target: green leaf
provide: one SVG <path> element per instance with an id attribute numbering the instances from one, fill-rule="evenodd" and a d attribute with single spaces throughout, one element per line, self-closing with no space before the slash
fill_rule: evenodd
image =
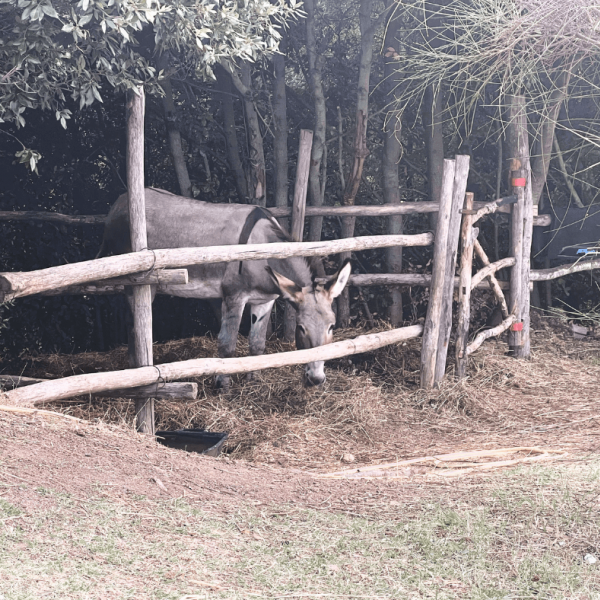
<path id="1" fill-rule="evenodd" d="M 47 15 L 54 18 L 59 18 L 59 16 L 55 9 L 54 10 L 53 6 L 48 4 L 49 5 L 43 5 L 42 8 L 43 12 Z"/>

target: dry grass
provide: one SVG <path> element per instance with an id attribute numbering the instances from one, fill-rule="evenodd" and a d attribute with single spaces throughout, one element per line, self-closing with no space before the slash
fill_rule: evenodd
<path id="1" fill-rule="evenodd" d="M 198 379 L 199 395 L 195 401 L 160 401 L 156 403 L 158 429 L 199 427 L 230 433 L 227 451 L 239 458 L 319 469 L 336 468 L 343 453 L 351 452 L 360 464 L 422 454 L 434 446 L 438 452 L 510 445 L 563 444 L 573 449 L 578 443 L 578 435 L 588 446 L 590 428 L 595 428 L 597 382 L 600 377 L 599 344 L 593 340 L 575 341 L 561 321 L 535 316 L 531 361 L 517 361 L 507 356 L 505 339 L 488 341 L 471 359 L 468 380 L 455 382 L 450 359 L 449 375 L 440 390 L 428 391 L 419 390 L 420 339 L 365 354 L 328 362 L 327 382 L 323 388 L 304 389 L 300 383 L 301 366 L 260 372 L 252 382 L 241 376 L 233 378 L 231 389 L 225 393 L 214 390 L 211 378 Z M 75 373 L 111 370 L 127 367 L 126 349 L 122 348 L 106 353 L 92 353 L 70 356 L 47 356 L 34 359 L 26 375 L 59 377 Z M 57 408 L 68 415 L 133 426 L 133 403 L 122 399 L 80 398 L 58 404 Z M 155 346 L 155 362 L 160 363 L 216 355 L 216 339 L 195 338 Z M 269 353 L 293 350 L 292 345 L 271 339 L 266 349 Z M 353 337 L 366 331 L 337 331 L 337 339 Z M 240 338 L 237 354 L 247 354 L 247 341 Z M 577 421 L 583 426 L 571 427 Z"/>

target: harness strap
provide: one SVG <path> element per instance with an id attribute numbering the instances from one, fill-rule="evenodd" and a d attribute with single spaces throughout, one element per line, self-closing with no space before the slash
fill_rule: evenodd
<path id="1" fill-rule="evenodd" d="M 270 216 L 267 211 L 257 205 L 249 214 L 246 219 L 240 234 L 238 244 L 243 245 L 247 244 L 253 229 L 257 222 L 263 219 L 270 219 Z M 241 274 L 244 261 L 239 261 L 239 274 Z"/>

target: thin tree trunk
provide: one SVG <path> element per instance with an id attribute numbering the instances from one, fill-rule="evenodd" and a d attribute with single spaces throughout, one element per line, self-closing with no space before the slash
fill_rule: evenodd
<path id="1" fill-rule="evenodd" d="M 562 104 L 566 96 L 570 78 L 570 70 L 563 70 L 557 78 L 549 101 L 542 114 L 539 128 L 538 137 L 535 147 L 535 154 L 531 164 L 532 174 L 532 196 L 534 205 L 538 205 L 540 201 L 546 182 L 552 151 L 556 124 Z"/>
<path id="2" fill-rule="evenodd" d="M 361 53 L 358 80 L 356 128 L 354 151 L 354 161 L 352 171 L 347 181 L 343 199 L 343 205 L 353 205 L 361 182 L 364 163 L 368 152 L 366 140 L 367 133 L 369 88 L 375 28 L 371 18 L 373 4 L 373 0 L 361 0 L 359 15 L 361 38 Z M 338 321 L 341 327 L 347 327 L 350 322 L 350 313 L 348 288 L 347 287 L 338 299 Z M 355 221 L 354 217 L 345 217 L 342 221 L 342 237 L 353 237 L 354 233 Z M 341 256 L 341 260 L 345 260 L 349 255 Z"/>
<path id="3" fill-rule="evenodd" d="M 164 79 L 161 80 L 161 86 L 165 95 L 161 98 L 164 112 L 164 118 L 171 155 L 179 186 L 181 196 L 192 197 L 192 188 L 187 167 L 182 145 L 181 135 L 177 123 L 176 107 L 174 101 L 171 81 L 168 73 L 169 65 L 168 53 L 163 53 L 160 57 L 158 62 L 160 70 L 164 71 Z"/>
<path id="4" fill-rule="evenodd" d="M 274 148 L 275 176 L 275 206 L 287 206 L 288 202 L 288 151 L 287 142 L 288 132 L 286 98 L 285 77 L 285 46 L 286 42 L 285 35 L 280 45 L 280 53 L 276 53 L 273 58 L 274 74 L 273 97 Z"/>
<path id="5" fill-rule="evenodd" d="M 314 104 L 315 120 L 313 130 L 313 140 L 309 178 L 309 189 L 310 205 L 315 206 L 322 206 L 324 198 L 324 187 L 321 183 L 321 164 L 325 147 L 326 125 L 326 106 L 322 80 L 322 56 L 318 53 L 315 29 L 315 0 L 306 0 L 304 6 L 307 14 L 306 23 L 306 34 L 307 40 L 306 44 L 309 70 L 308 74 L 310 87 Z M 311 218 L 309 234 L 309 241 L 319 241 L 321 237 L 323 217 Z"/>
<path id="6" fill-rule="evenodd" d="M 235 181 L 236 189 L 240 201 L 244 202 L 248 202 L 248 193 L 243 165 L 240 156 L 240 152 L 236 130 L 235 122 L 234 99 L 232 92 L 231 77 L 224 68 L 217 67 L 215 71 L 217 78 L 217 86 L 220 93 L 224 130 L 229 164 L 233 172 Z"/>
<path id="7" fill-rule="evenodd" d="M 251 184 L 249 185 L 251 199 L 252 203 L 261 206 L 266 206 L 266 166 L 265 161 L 262 135 L 260 129 L 259 119 L 252 95 L 251 82 L 251 64 L 246 61 L 241 64 L 241 80 L 246 89 L 243 97 L 249 140 L 249 150 L 251 170 L 250 177 Z M 234 84 L 237 82 L 234 77 Z"/>
<path id="8" fill-rule="evenodd" d="M 427 168 L 429 195 L 429 201 L 439 202 L 442 184 L 444 152 L 444 147 L 442 129 L 442 112 L 443 108 L 441 90 L 436 90 L 430 85 L 425 92 L 422 117 L 425 131 L 425 141 L 427 153 Z M 437 222 L 437 214 L 430 215 L 430 227 L 434 229 Z"/>
<path id="9" fill-rule="evenodd" d="M 400 204 L 401 200 L 398 169 L 402 151 L 400 138 L 401 130 L 401 122 L 399 117 L 392 112 L 386 120 L 384 128 L 384 137 L 382 174 L 383 184 L 383 196 L 385 204 Z M 400 81 L 399 66 L 393 55 L 385 57 L 384 72 L 384 78 L 386 82 L 387 94 L 386 102 L 391 103 L 394 98 L 394 90 Z M 402 293 L 401 289 L 394 286 L 391 290 L 391 303 L 388 309 L 388 316 L 395 327 L 403 321 Z M 385 50 L 386 55 L 391 52 L 391 48 L 398 52 L 396 37 L 401 24 L 399 19 L 393 19 L 396 13 L 392 12 L 386 25 Z M 386 264 L 388 273 L 402 273 L 402 247 L 386 249 Z M 387 230 L 388 234 L 403 233 L 403 221 L 402 216 L 398 215 L 388 218 Z M 387 0 L 386 6 L 389 10 L 391 0 Z"/>

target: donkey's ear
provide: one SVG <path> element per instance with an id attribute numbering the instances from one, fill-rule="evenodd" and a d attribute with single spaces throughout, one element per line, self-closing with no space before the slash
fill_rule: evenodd
<path id="1" fill-rule="evenodd" d="M 350 261 L 347 259 L 341 268 L 325 286 L 325 290 L 332 300 L 341 294 L 348 282 L 351 272 L 352 267 Z"/>
<path id="2" fill-rule="evenodd" d="M 280 291 L 283 298 L 296 305 L 301 303 L 304 295 L 301 287 L 296 284 L 295 282 L 276 272 L 267 265 L 265 268 Z"/>

